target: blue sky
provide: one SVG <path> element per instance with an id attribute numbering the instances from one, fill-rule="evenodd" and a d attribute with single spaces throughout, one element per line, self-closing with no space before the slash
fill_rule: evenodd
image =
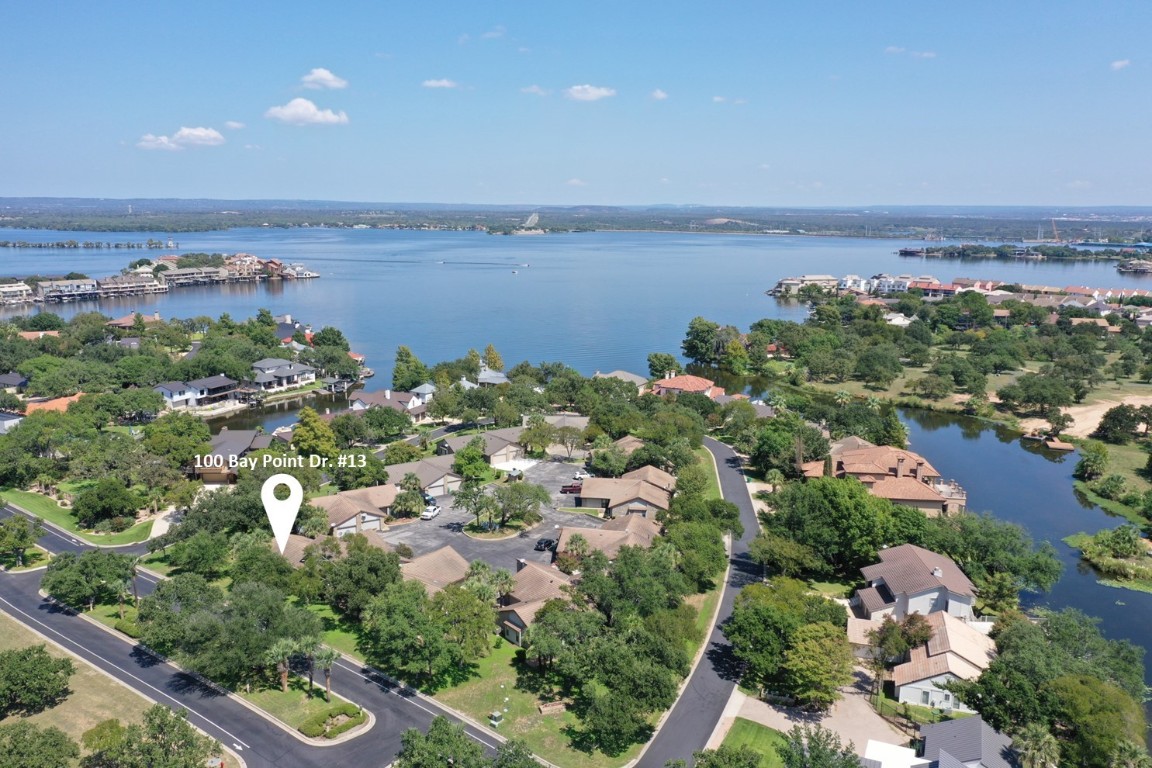
<path id="1" fill-rule="evenodd" d="M 941 204 L 1152 205 L 1148 150 L 1152 126 L 1151 2 L 1130 2 L 731 2 L 474 2 L 313 4 L 200 0 L 195 3 L 6 3 L 0 49 L 0 196 L 275 198 L 448 203 L 822 205 Z"/>

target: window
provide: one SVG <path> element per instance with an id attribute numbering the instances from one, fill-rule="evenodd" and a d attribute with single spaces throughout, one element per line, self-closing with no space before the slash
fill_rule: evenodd
<path id="1" fill-rule="evenodd" d="M 921 705 L 930 705 L 930 691 L 921 691 Z"/>

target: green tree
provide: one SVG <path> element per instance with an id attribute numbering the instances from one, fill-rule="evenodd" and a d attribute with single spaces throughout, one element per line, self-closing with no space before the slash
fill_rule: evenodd
<path id="1" fill-rule="evenodd" d="M 760 768 L 762 764 L 762 756 L 744 744 L 738 747 L 727 745 L 722 745 L 717 749 L 710 749 L 694 752 L 693 757 L 695 768 Z M 665 768 L 686 768 L 683 760 L 675 760 L 666 762 Z"/>
<path id="2" fill-rule="evenodd" d="M 398 516 L 407 517 L 418 515 L 424 508 L 424 501 L 421 482 L 416 473 L 408 472 L 397 485 L 401 489 L 392 505 L 393 513 Z"/>
<path id="3" fill-rule="evenodd" d="M 15 714 L 32 715 L 58 703 L 69 693 L 69 679 L 76 669 L 69 658 L 54 658 L 42 644 L 8 651 L 0 651 L 0 718 Z"/>
<path id="4" fill-rule="evenodd" d="M 433 720 L 426 734 L 414 728 L 406 730 L 402 737 L 402 746 L 394 762 L 395 768 L 443 768 L 448 765 L 454 768 L 487 768 L 488 762 L 484 755 L 483 747 L 466 734 L 462 725 L 456 725 L 443 716 L 437 716 Z"/>
<path id="5" fill-rule="evenodd" d="M 543 452 L 548 446 L 557 441 L 558 431 L 554 426 L 546 421 L 542 416 L 536 414 L 529 417 L 528 421 L 520 436 L 519 441 L 526 449 L 532 452 Z"/>
<path id="6" fill-rule="evenodd" d="M 483 354 L 483 361 L 488 369 L 495 371 L 504 371 L 504 362 L 502 358 L 495 348 L 491 343 L 487 345 Z"/>
<path id="7" fill-rule="evenodd" d="M 503 743 L 497 749 L 497 754 L 492 763 L 492 768 L 537 768 L 539 765 L 525 741 L 513 738 Z"/>
<path id="8" fill-rule="evenodd" d="M 1087 481 L 1097 479 L 1107 474 L 1110 462 L 1108 451 L 1104 444 L 1093 440 L 1084 440 L 1080 446 L 1081 457 L 1074 470 L 1074 475 L 1079 479 Z"/>
<path id="9" fill-rule="evenodd" d="M 223 532 L 211 532 L 202 530 L 177 543 L 170 549 L 168 556 L 172 565 L 203 576 L 209 579 L 215 578 L 227 569 L 230 545 L 228 538 Z"/>
<path id="10" fill-rule="evenodd" d="M 85 757 L 82 762 L 82 768 L 201 768 L 211 756 L 221 754 L 221 744 L 199 733 L 187 720 L 186 710 L 176 712 L 159 704 L 145 710 L 143 724 L 127 726 L 122 739 L 105 749 Z"/>
<path id="11" fill-rule="evenodd" d="M 542 486 L 526 482 L 498 485 L 493 495 L 499 507 L 500 527 L 505 527 L 511 522 L 518 522 L 528 528 L 541 520 L 540 510 L 542 506 L 551 502 L 551 493 Z"/>
<path id="12" fill-rule="evenodd" d="M 412 419 L 410 415 L 392 408 L 380 407 L 373 407 L 365 411 L 363 419 L 368 428 L 372 438 L 379 442 L 383 442 L 407 434 L 412 428 Z"/>
<path id="13" fill-rule="evenodd" d="M 49 564 L 41 583 L 41 588 L 52 598 L 72 607 L 93 609 L 97 603 L 111 603 L 117 599 L 121 585 L 135 577 L 134 558 L 105 550 L 91 550 L 79 555 L 69 552 L 62 552 L 55 556 Z"/>
<path id="14" fill-rule="evenodd" d="M 1046 726 L 1038 722 L 1028 724 L 1017 734 L 1013 738 L 1013 748 L 1020 760 L 1022 768 L 1057 768 L 1060 758 L 1060 747 L 1059 743 Z"/>
<path id="15" fill-rule="evenodd" d="M 852 682 L 853 655 L 843 629 L 826 622 L 819 622 L 801 627 L 794 633 L 791 645 L 786 652 L 782 668 L 785 673 L 789 686 L 797 700 L 804 707 L 819 710 L 826 710 L 840 698 L 839 688 Z"/>
<path id="16" fill-rule="evenodd" d="M 364 614 L 364 640 L 370 658 L 391 673 L 405 677 L 412 675 L 431 684 L 458 661 L 459 648 L 447 640 L 442 616 L 430 610 L 429 601 L 423 584 L 416 580 L 397 584 L 369 603 Z"/>
<path id="17" fill-rule="evenodd" d="M 842 745 L 838 736 L 833 732 L 818 725 L 812 726 L 795 726 L 788 732 L 786 743 L 776 747 L 784 768 L 859 768 L 861 762 L 855 754 L 851 742 L 846 746 Z"/>
<path id="18" fill-rule="evenodd" d="M 352 619 L 359 620 L 373 597 L 384 592 L 400 581 L 399 555 L 371 547 L 362 535 L 350 535 L 342 539 L 348 550 L 347 556 L 328 564 L 324 571 L 324 588 L 325 598 L 334 609 Z M 340 544 L 333 540 L 330 544 L 338 549 Z"/>
<path id="19" fill-rule="evenodd" d="M 490 467 L 485 456 L 486 445 L 483 436 L 475 436 L 467 444 L 456 453 L 452 470 L 466 479 L 476 479 L 484 476 Z"/>
<path id="20" fill-rule="evenodd" d="M 95 483 L 96 485 L 79 493 L 76 497 L 73 508 L 78 521 L 82 526 L 90 528 L 103 521 L 133 516 L 140 505 L 136 496 L 128 490 L 123 481 L 112 477 L 107 477 Z"/>
<path id="21" fill-rule="evenodd" d="M 292 439 L 293 448 L 302 456 L 319 456 L 325 458 L 333 465 L 339 452 L 336 443 L 336 437 L 331 427 L 321 419 L 318 413 L 311 408 L 302 408 L 298 414 L 299 421 L 293 430 Z"/>
<path id="22" fill-rule="evenodd" d="M 172 469 L 182 471 L 192 466 L 196 456 L 206 454 L 209 447 L 210 431 L 206 423 L 196 416 L 185 411 L 174 411 L 164 414 L 145 426 L 142 444 L 150 453 L 164 458 Z"/>
<path id="23" fill-rule="evenodd" d="M 338 462 L 335 468 L 329 468 L 338 487 L 343 491 L 378 486 L 388 482 L 389 476 L 385 463 L 378 458 L 372 452 L 363 450 L 348 451 L 340 458 L 344 460 L 343 466 Z"/>
<path id="24" fill-rule="evenodd" d="M 433 595 L 429 603 L 429 609 L 439 615 L 447 641 L 459 649 L 459 660 L 469 663 L 488 654 L 493 629 L 496 625 L 496 613 L 492 602 L 483 600 L 471 590 L 459 586 L 451 585 Z"/>
<path id="25" fill-rule="evenodd" d="M 72 765 L 80 753 L 78 745 L 66 734 L 57 728 L 50 726 L 42 728 L 29 722 L 16 721 L 8 724 L 0 725 L 0 762 L 7 768 L 65 768 Z"/>
<path id="26" fill-rule="evenodd" d="M 328 646 L 322 646 L 315 651 L 313 658 L 314 665 L 324 673 L 325 681 L 326 701 L 331 702 L 332 698 L 331 681 L 331 675 L 332 669 L 337 661 L 341 658 L 339 652 Z"/>
<path id="27" fill-rule="evenodd" d="M 667 353 L 653 352 L 648 355 L 647 360 L 650 379 L 659 379 L 663 378 L 669 374 L 674 375 L 680 375 L 683 371 L 682 367 L 677 359 L 672 355 Z"/>
<path id="28" fill-rule="evenodd" d="M 25 565 L 25 554 L 27 549 L 34 545 L 45 532 L 41 521 L 38 517 L 30 520 L 22 515 L 16 515 L 0 521 L 0 553 L 10 553 L 16 556 L 17 565 L 21 567 Z M 3 499 L 0 499 L 0 507 L 3 507 Z"/>
<path id="29" fill-rule="evenodd" d="M 718 360 L 718 344 L 720 327 L 717 323 L 709 321 L 702 317 L 696 317 L 690 321 L 686 335 L 682 345 L 682 350 L 685 356 L 693 362 L 703 365 L 714 365 Z"/>
<path id="30" fill-rule="evenodd" d="M 329 326 L 325 326 L 317 332 L 313 334 L 312 341 L 313 346 L 318 347 L 322 347 L 327 346 L 336 347 L 345 352 L 350 351 L 350 345 L 344 335 L 339 329 Z"/>
<path id="31" fill-rule="evenodd" d="M 401 345 L 397 349 L 393 369 L 392 389 L 399 391 L 409 391 L 429 380 L 429 373 L 427 367 L 414 355 L 409 347 Z"/>
<path id="32" fill-rule="evenodd" d="M 416 461 L 423 457 L 423 453 L 420 448 L 404 441 L 398 441 L 388 444 L 384 451 L 384 457 L 383 461 L 386 466 Z"/>
<path id="33" fill-rule="evenodd" d="M 705 522 L 682 522 L 668 527 L 665 538 L 679 552 L 679 567 L 689 584 L 698 592 L 704 592 L 712 587 L 715 577 L 723 573 L 727 565 L 728 558 L 719 529 Z"/>
<path id="34" fill-rule="evenodd" d="M 286 693 L 288 689 L 288 682 L 292 658 L 298 653 L 299 643 L 289 638 L 279 638 L 265 651 L 264 658 L 265 663 L 275 667 L 280 679 L 281 691 Z"/>
<path id="35" fill-rule="evenodd" d="M 1115 686 L 1088 675 L 1070 675 L 1052 680 L 1050 694 L 1056 702 L 1055 721 L 1057 729 L 1069 735 L 1062 748 L 1063 759 L 1067 764 L 1092 768 L 1109 768 L 1111 764 L 1109 757 L 1122 742 L 1142 742 L 1145 732 L 1144 718 L 1139 706 L 1133 699 Z"/>

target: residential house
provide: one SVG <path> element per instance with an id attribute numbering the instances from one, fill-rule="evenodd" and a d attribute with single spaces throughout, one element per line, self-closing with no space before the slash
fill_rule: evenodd
<path id="1" fill-rule="evenodd" d="M 266 358 L 253 363 L 253 383 L 265 391 L 276 391 L 303 386 L 313 383 L 316 379 L 316 369 L 307 365 L 278 358 Z"/>
<path id="2" fill-rule="evenodd" d="M 0 374 L 0 390 L 7 393 L 14 394 L 21 392 L 25 389 L 28 383 L 28 379 L 24 375 L 17 372 L 8 372 L 10 373 Z"/>
<path id="3" fill-rule="evenodd" d="M 397 486 L 390 483 L 382 485 L 342 492 L 332 495 L 315 497 L 309 501 L 312 505 L 324 510 L 328 517 L 330 535 L 341 537 L 351 533 L 363 533 L 367 531 L 381 531 L 386 528 L 385 519 L 389 514 L 398 492 Z"/>
<path id="4" fill-rule="evenodd" d="M 875 619 L 890 615 L 897 621 L 909 614 L 918 612 L 926 616 L 934 612 L 942 611 L 966 621 L 972 618 L 976 591 L 975 586 L 955 563 L 948 557 L 911 544 L 904 544 L 879 551 L 880 562 L 860 569 L 868 586 L 857 591 L 852 603 L 862 618 Z"/>
<path id="5" fill-rule="evenodd" d="M 859 437 L 851 436 L 832 443 L 830 450 L 830 464 L 833 477 L 852 477 L 863 483 L 872 495 L 888 499 L 894 503 L 919 509 L 929 516 L 948 515 L 963 511 L 966 505 L 966 492 L 954 481 L 945 482 L 938 471 L 920 455 L 913 452 L 888 446 L 877 446 Z M 826 472 L 825 461 L 803 463 L 801 468 L 806 477 L 820 477 Z"/>
<path id="6" fill-rule="evenodd" d="M 408 562 L 401 564 L 402 579 L 419 581 L 424 585 L 429 595 L 435 594 L 446 587 L 464 580 L 469 572 L 469 562 L 450 546 L 445 547 L 415 558 Z"/>
<path id="7" fill-rule="evenodd" d="M 553 414 L 543 416 L 544 421 L 552 426 L 557 428 L 566 427 L 573 427 L 582 431 L 588 428 L 590 421 L 590 417 L 573 414 Z M 524 415 L 522 424 L 526 427 L 532 416 Z"/>
<path id="8" fill-rule="evenodd" d="M 1013 739 L 991 728 L 979 715 L 920 726 L 920 735 L 923 743 L 922 756 L 925 761 L 930 761 L 931 768 L 953 768 L 958 765 L 967 768 L 1016 768 L 1016 756 L 1011 747 Z"/>
<path id="9" fill-rule="evenodd" d="M 576 497 L 576 506 L 584 508 L 596 508 L 604 510 L 605 517 L 631 516 L 636 515 L 654 518 L 657 511 L 667 511 L 670 506 L 672 493 L 675 488 L 675 477 L 668 473 L 650 466 L 644 466 L 623 475 L 619 478 L 588 478 L 583 481 L 580 493 Z"/>
<path id="10" fill-rule="evenodd" d="M 124 316 L 107 322 L 106 326 L 113 328 L 124 330 L 132 330 L 136 325 L 137 315 L 140 315 L 142 321 L 145 325 L 163 322 L 159 312 L 155 312 L 150 315 L 146 315 L 134 311 Z"/>
<path id="11" fill-rule="evenodd" d="M 996 655 L 995 643 L 987 636 L 960 619 L 941 610 L 926 615 L 926 619 L 933 630 L 933 635 L 925 645 L 911 649 L 908 662 L 897 665 L 892 672 L 897 701 L 945 710 L 973 711 L 951 693 L 941 688 L 941 684 L 961 680 L 975 680 L 988 666 Z"/>
<path id="12" fill-rule="evenodd" d="M 17 332 L 17 336 L 23 340 L 32 341 L 38 341 L 46 337 L 58 338 L 61 335 L 59 331 L 52 330 L 50 331 L 21 331 Z"/>
<path id="13" fill-rule="evenodd" d="M 758 418 L 775 418 L 775 410 L 760 400 L 751 400 L 747 395 L 739 394 L 733 395 L 722 395 L 712 398 L 719 405 L 725 405 L 732 402 L 739 401 L 744 401 L 749 403 L 753 408 Z"/>
<path id="14" fill-rule="evenodd" d="M 629 456 L 637 450 L 645 445 L 645 441 L 633 435 L 627 435 L 614 441 L 612 445 L 620 449 L 625 456 Z"/>
<path id="15" fill-rule="evenodd" d="M 595 372 L 592 378 L 610 378 L 617 379 L 636 386 L 638 392 L 642 392 L 646 387 L 649 381 L 646 377 L 623 370 L 614 370 L 607 373 Z"/>
<path id="16" fill-rule="evenodd" d="M 449 455 L 426 458 L 412 462 L 390 465 L 388 467 L 389 477 L 398 484 L 408 472 L 415 474 L 420 482 L 422 490 L 433 496 L 439 497 L 455 493 L 463 482 L 463 477 L 452 470 L 454 457 Z"/>
<path id="17" fill-rule="evenodd" d="M 99 295 L 99 289 L 96 281 L 89 278 L 67 279 L 42 281 L 36 284 L 36 293 L 43 302 L 65 302 L 96 299 Z"/>
<path id="18" fill-rule="evenodd" d="M 294 569 L 301 567 L 310 547 L 315 547 L 314 551 L 318 551 L 325 559 L 334 560 L 347 555 L 348 537 L 323 537 L 313 538 L 291 533 L 282 555 Z M 394 547 L 384 539 L 379 531 L 369 530 L 361 533 L 365 541 L 372 547 L 388 552 L 393 551 Z"/>
<path id="19" fill-rule="evenodd" d="M 14 282 L 0 285 L 0 305 L 12 305 L 29 303 L 33 301 L 33 291 L 31 287 L 22 282 Z"/>
<path id="20" fill-rule="evenodd" d="M 578 535 L 586 541 L 590 549 L 602 552 L 611 560 L 615 559 L 622 547 L 627 546 L 650 548 L 662 530 L 661 524 L 652 517 L 638 514 L 630 514 L 608 520 L 599 528 L 567 527 L 561 528 L 556 551 L 563 552 L 569 549 L 572 537 Z"/>
<path id="21" fill-rule="evenodd" d="M 509 380 L 504 373 L 490 369 L 484 362 L 481 362 L 479 373 L 477 377 L 477 384 L 482 387 L 489 386 L 498 386 L 504 384 L 508 384 Z"/>
<path id="22" fill-rule="evenodd" d="M 229 278 L 229 271 L 223 267 L 191 267 L 162 270 L 158 275 L 163 282 L 170 286 L 181 286 L 210 284 L 227 282 Z"/>
<path id="23" fill-rule="evenodd" d="M 928 764 L 918 757 L 914 749 L 873 739 L 869 739 L 866 743 L 863 757 L 859 761 L 861 768 L 929 768 Z"/>
<path id="24" fill-rule="evenodd" d="M 28 415 L 38 412 L 65 412 L 71 404 L 79 400 L 85 393 L 81 392 L 71 396 L 62 397 L 51 399 L 40 399 L 27 402 L 25 406 L 25 413 Z"/>
<path id="25" fill-rule="evenodd" d="M 479 435 L 484 440 L 484 456 L 491 466 L 495 467 L 522 459 L 526 456 L 523 446 L 518 442 L 524 427 L 511 427 L 484 432 Z M 477 435 L 448 437 L 437 445 L 437 453 L 442 455 L 455 454 L 468 445 Z"/>
<path id="26" fill-rule="evenodd" d="M 702 394 L 712 399 L 726 394 L 723 388 L 716 386 L 713 381 L 705 378 L 691 375 L 670 376 L 653 382 L 652 392 L 657 395 L 680 394 Z"/>
<path id="27" fill-rule="evenodd" d="M 419 396 L 425 405 L 431 402 L 434 398 L 437 388 L 432 382 L 426 382 L 412 390 L 412 393 Z"/>
<path id="28" fill-rule="evenodd" d="M 0 435 L 6 434 L 20 424 L 24 418 L 23 415 L 4 412 L 0 412 Z"/>
<path id="29" fill-rule="evenodd" d="M 873 280 L 853 274 L 849 274 L 839 278 L 837 287 L 840 292 L 852 292 L 866 294 L 872 293 L 873 287 Z"/>
<path id="30" fill-rule="evenodd" d="M 109 297 L 166 293 L 170 290 L 167 284 L 157 279 L 150 273 L 129 273 L 97 279 L 97 284 L 101 297 Z"/>
<path id="31" fill-rule="evenodd" d="M 153 390 L 158 392 L 163 396 L 166 408 L 180 410 L 195 407 L 197 403 L 196 398 L 196 390 L 186 383 L 177 381 L 167 381 L 154 386 Z"/>
<path id="32" fill-rule="evenodd" d="M 193 465 L 192 470 L 196 478 L 206 483 L 234 483 L 237 478 L 237 471 L 234 464 L 237 459 L 251 452 L 268 448 L 272 440 L 272 436 L 256 430 L 236 430 L 225 428 L 211 438 L 209 451 L 199 466 Z"/>
<path id="33" fill-rule="evenodd" d="M 358 392 L 351 401 L 351 410 L 356 411 L 361 411 L 376 407 L 387 408 L 409 415 L 415 423 L 427 419 L 427 401 L 424 396 L 415 392 L 400 392 L 386 389 L 381 391 L 371 392 Z"/>
<path id="34" fill-rule="evenodd" d="M 537 613 L 550 600 L 567 598 L 566 589 L 571 583 L 571 577 L 554 568 L 519 559 L 514 577 L 514 586 L 511 592 L 502 599 L 503 605 L 498 610 L 498 621 L 501 634 L 510 642 L 521 646 L 525 630 L 531 626 Z"/>
<path id="35" fill-rule="evenodd" d="M 200 406 L 214 405 L 234 400 L 239 387 L 239 382 L 221 374 L 188 382 L 188 386 L 196 392 L 196 401 L 195 405 Z"/>
<path id="36" fill-rule="evenodd" d="M 814 285 L 826 291 L 837 291 L 839 281 L 835 276 L 825 274 L 811 275 L 806 274 L 795 277 L 787 277 L 779 280 L 772 292 L 776 296 L 792 296 L 798 294 L 803 287 Z"/>

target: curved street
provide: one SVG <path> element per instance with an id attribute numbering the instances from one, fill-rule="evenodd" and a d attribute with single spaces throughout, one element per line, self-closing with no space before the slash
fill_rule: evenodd
<path id="1" fill-rule="evenodd" d="M 238 753 L 250 768 L 303 768 L 336 765 L 386 765 L 399 750 L 402 732 L 413 727 L 426 730 L 434 717 L 441 714 L 457 722 L 463 722 L 430 699 L 392 685 L 361 666 L 343 658 L 332 671 L 333 690 L 374 713 L 376 722 L 369 732 L 334 746 L 318 747 L 300 741 L 239 702 L 146 653 L 140 647 L 110 633 L 39 596 L 40 571 L 0 575 L 0 609 L 147 697 L 163 704 L 188 709 L 191 722 Z M 733 542 L 729 577 L 706 651 L 664 724 L 636 765 L 640 768 L 662 768 L 667 760 L 689 758 L 694 751 L 704 748 L 736 684 L 736 663 L 719 626 L 730 616 L 736 594 L 745 585 L 759 579 L 760 568 L 748 557 L 748 545 L 759 528 L 738 458 L 729 446 L 707 437 L 704 443 L 715 459 L 724 498 L 739 506 L 745 535 Z M 52 552 L 80 552 L 94 548 L 48 525 L 39 544 Z M 494 752 L 496 744 L 492 734 L 463 723 L 470 736 Z M 148 594 L 155 588 L 156 578 L 143 572 L 138 577 L 140 594 Z M 115 549 L 123 554 L 143 554 L 148 550 L 145 543 Z M 0 515 L 21 514 L 8 507 Z"/>

